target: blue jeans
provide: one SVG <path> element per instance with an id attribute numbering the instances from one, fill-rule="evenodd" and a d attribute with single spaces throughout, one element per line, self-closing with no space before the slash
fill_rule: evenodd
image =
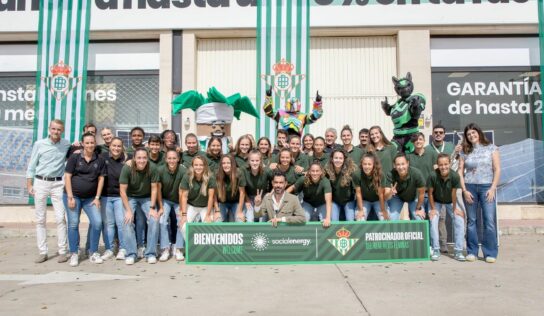
<path id="1" fill-rule="evenodd" d="M 184 237 L 185 237 L 181 228 L 178 225 L 176 236 L 176 240 L 175 247 L 178 249 L 183 249 L 185 240 Z M 181 220 L 179 212 L 176 212 L 177 223 L 178 222 L 179 224 Z"/>
<path id="2" fill-rule="evenodd" d="M 69 249 L 71 253 L 78 253 L 80 238 L 79 231 L 80 215 L 82 208 L 87 215 L 90 223 L 89 231 L 90 239 L 89 249 L 91 253 L 97 252 L 101 229 L 102 229 L 102 221 L 100 211 L 94 204 L 90 204 L 93 202 L 94 198 L 81 199 L 75 196 L 74 195 L 75 205 L 73 209 L 68 207 L 68 198 L 65 192 L 63 195 L 63 202 L 66 210 L 68 222 L 68 235 Z"/>
<path id="3" fill-rule="evenodd" d="M 261 216 L 262 217 L 254 218 L 254 222 L 268 222 L 268 216 L 266 213 Z M 249 201 L 251 205 L 251 210 L 243 210 L 247 213 L 249 211 L 253 212 L 253 217 L 254 215 L 254 207 L 255 205 L 254 200 L 255 196 L 250 196 L 249 199 Z"/>
<path id="4" fill-rule="evenodd" d="M 147 246 L 145 250 L 145 257 L 156 256 L 156 247 L 158 243 L 159 233 L 159 221 L 149 215 L 150 211 L 150 198 L 141 198 L 129 197 L 128 201 L 134 213 L 140 212 L 147 220 L 148 229 L 147 230 Z M 136 223 L 136 233 L 134 233 L 134 229 L 132 229 L 132 233 L 128 232 L 124 229 L 123 233 L 125 236 L 125 243 L 127 247 L 127 255 L 131 256 L 136 254 L 136 241 L 138 230 L 138 223 Z M 142 244 L 138 244 L 138 246 L 144 245 L 142 241 Z"/>
<path id="5" fill-rule="evenodd" d="M 421 220 L 425 219 L 416 215 L 417 198 L 413 201 L 406 202 L 404 201 L 396 195 L 393 195 L 389 201 L 388 201 L 390 209 L 390 219 L 393 220 L 399 220 L 400 216 L 400 213 L 405 202 L 406 204 L 407 202 L 411 220 L 412 219 L 417 219 Z"/>
<path id="6" fill-rule="evenodd" d="M 116 230 L 117 227 L 117 234 L 119 242 L 119 249 L 125 249 L 122 233 L 124 222 L 124 211 L 121 198 L 117 196 L 113 196 L 109 197 L 107 196 L 101 198 L 101 205 L 102 219 L 105 224 L 105 236 L 104 238 L 105 248 L 111 250 L 113 249 L 113 242 L 115 238 Z"/>
<path id="7" fill-rule="evenodd" d="M 171 243 L 170 236 L 170 214 L 172 211 L 179 214 L 179 204 L 168 200 L 163 199 L 163 208 L 164 212 L 160 218 L 160 248 L 165 249 L 169 247 Z"/>
<path id="8" fill-rule="evenodd" d="M 306 202 L 303 202 L 302 205 L 301 205 L 305 212 L 306 217 L 306 221 L 310 221 L 315 210 L 318 214 L 320 222 L 321 221 L 323 221 L 326 217 L 326 204 L 323 204 L 317 207 L 315 207 L 310 204 Z M 332 216 L 332 209 L 331 211 L 331 221 L 334 216 L 333 214 Z M 338 218 L 338 215 L 336 215 L 336 218 Z"/>
<path id="9" fill-rule="evenodd" d="M 363 206 L 365 213 L 365 220 L 367 220 L 371 211 L 374 211 L 380 221 L 383 221 L 384 219 L 379 200 L 377 201 L 372 202 L 364 200 L 363 201 Z M 387 207 L 387 203 L 384 202 L 385 206 L 386 207 Z M 387 208 L 385 211 L 387 212 Z"/>
<path id="10" fill-rule="evenodd" d="M 454 223 L 454 243 L 455 241 L 454 250 L 457 251 L 461 251 L 464 249 L 465 233 L 465 223 L 464 218 L 460 216 L 455 214 L 451 203 L 447 204 L 442 204 L 435 201 L 435 205 L 438 215 L 444 206 L 447 211 L 447 213 L 452 219 Z M 438 225 L 436 229 L 438 230 Z"/>
<path id="11" fill-rule="evenodd" d="M 219 203 L 219 206 L 223 222 L 228 222 L 232 220 L 233 218 L 235 222 L 241 222 L 241 221 L 236 215 L 239 203 Z M 247 211 L 245 207 L 242 210 L 246 218 L 246 222 L 253 222 L 254 220 L 254 212 L 252 211 Z"/>
<path id="12" fill-rule="evenodd" d="M 338 221 L 340 216 L 340 212 L 344 212 L 346 221 L 354 221 L 355 219 L 355 213 L 356 203 L 355 201 L 351 201 L 343 205 L 340 205 L 334 202 L 333 202 L 332 206 L 331 221 Z"/>
<path id="13" fill-rule="evenodd" d="M 478 228 L 477 218 L 478 208 L 481 207 L 482 211 L 482 218 L 484 230 L 482 244 L 482 250 L 484 257 L 492 257 L 496 258 L 498 254 L 497 229 L 495 224 L 496 222 L 496 206 L 495 201 L 487 202 L 486 197 L 486 193 L 492 185 L 490 184 L 466 184 L 466 189 L 473 195 L 473 203 L 469 204 L 465 199 L 465 205 L 467 212 L 467 254 L 477 256 L 479 247 Z"/>

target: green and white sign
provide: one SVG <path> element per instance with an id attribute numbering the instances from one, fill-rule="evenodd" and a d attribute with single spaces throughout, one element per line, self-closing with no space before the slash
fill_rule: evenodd
<path id="1" fill-rule="evenodd" d="M 186 243 L 186 263 L 191 264 L 286 264 L 360 262 L 375 262 L 420 261 L 429 260 L 429 240 L 428 223 L 424 221 L 389 221 L 383 222 L 334 223 L 328 228 L 323 228 L 320 223 L 308 223 L 304 225 L 290 225 L 282 224 L 276 228 L 267 223 L 246 223 L 242 224 L 230 223 L 209 224 L 205 223 L 188 223 Z"/>

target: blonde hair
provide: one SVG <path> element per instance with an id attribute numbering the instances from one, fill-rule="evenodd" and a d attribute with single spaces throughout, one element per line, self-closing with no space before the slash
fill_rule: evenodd
<path id="1" fill-rule="evenodd" d="M 193 181 L 195 177 L 193 165 L 196 159 L 202 160 L 204 168 L 202 175 L 202 183 L 201 187 L 200 192 L 203 196 L 207 196 L 208 183 L 209 183 L 210 176 L 209 167 L 206 159 L 200 155 L 198 155 L 193 158 L 192 163 L 192 164 L 189 168 L 187 173 L 189 185 L 189 188 L 192 189 L 193 185 Z"/>

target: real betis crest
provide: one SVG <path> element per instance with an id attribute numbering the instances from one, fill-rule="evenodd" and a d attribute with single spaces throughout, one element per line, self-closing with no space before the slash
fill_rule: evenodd
<path id="1" fill-rule="evenodd" d="M 53 96 L 57 101 L 61 101 L 67 94 L 73 90 L 82 79 L 82 77 L 71 77 L 72 68 L 68 65 L 64 63 L 62 59 L 58 63 L 50 67 L 50 71 L 51 75 L 47 77 L 42 77 L 48 90 L 50 91 Z"/>
<path id="2" fill-rule="evenodd" d="M 352 233 L 343 227 L 341 229 L 336 232 L 337 239 L 328 239 L 329 242 L 344 256 L 348 253 L 351 248 L 356 244 L 359 239 L 357 238 L 349 238 L 350 234 Z"/>
<path id="3" fill-rule="evenodd" d="M 272 86 L 275 93 L 280 96 L 281 99 L 285 99 L 296 86 L 305 78 L 305 74 L 292 74 L 293 70 L 295 69 L 295 65 L 285 60 L 283 57 L 279 62 L 273 65 L 274 75 L 261 75 L 262 79 L 269 85 Z"/>

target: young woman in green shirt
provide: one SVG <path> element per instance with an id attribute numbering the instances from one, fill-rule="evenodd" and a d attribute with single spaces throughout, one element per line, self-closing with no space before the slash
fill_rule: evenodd
<path id="1" fill-rule="evenodd" d="M 248 168 L 243 169 L 246 180 L 246 191 L 245 208 L 247 213 L 254 212 L 254 200 L 257 195 L 263 195 L 270 191 L 271 187 L 272 173 L 270 169 L 263 166 L 261 152 L 257 150 L 252 150 L 248 156 Z M 256 221 L 266 222 L 265 217 L 253 219 Z"/>
<path id="2" fill-rule="evenodd" d="M 237 168 L 235 160 L 231 155 L 226 155 L 221 158 L 219 167 L 216 178 L 216 194 L 218 205 L 216 208 L 220 209 L 223 222 L 227 222 L 231 221 L 242 222 L 248 221 L 253 223 L 253 213 L 244 214 L 245 189 L 246 185 L 244 172 L 238 168 Z"/>
<path id="3" fill-rule="evenodd" d="M 389 219 L 386 201 L 390 194 L 391 190 L 390 185 L 387 184 L 386 177 L 382 170 L 380 162 L 377 156 L 370 152 L 363 155 L 361 160 L 360 185 L 363 202 L 364 211 L 356 214 L 356 220 L 367 220 L 370 213 L 374 211 L 380 221 Z"/>
<path id="4" fill-rule="evenodd" d="M 373 146 L 375 150 L 375 153 L 378 157 L 380 161 L 382 168 L 385 172 L 389 172 L 394 168 L 393 160 L 397 152 L 395 145 L 390 142 L 386 137 L 383 132 L 380 126 L 372 126 L 369 130 L 370 139 Z"/>
<path id="5" fill-rule="evenodd" d="M 395 166 L 395 167 L 388 176 L 389 176 L 388 182 L 392 184 L 392 197 L 389 201 L 390 211 L 390 216 L 391 220 L 398 220 L 404 203 L 408 204 L 409 215 L 411 219 L 417 219 L 421 220 L 425 218 L 425 212 L 422 206 L 423 205 L 426 183 L 421 172 L 417 168 L 411 167 L 405 153 L 398 153 L 393 161 Z"/>
<path id="6" fill-rule="evenodd" d="M 253 148 L 252 149 L 252 141 L 250 137 L 246 135 L 242 135 L 238 140 L 235 147 L 235 152 L 234 156 L 238 167 L 243 168 L 247 167 L 247 157 L 249 153 Z"/>
<path id="7" fill-rule="evenodd" d="M 297 172 L 294 164 L 294 160 L 290 149 L 284 148 L 279 151 L 279 163 L 276 164 L 271 162 L 270 169 L 274 170 L 278 170 L 285 174 L 287 183 L 287 187 L 293 185 L 296 181 L 302 174 L 301 172 Z"/>
<path id="8" fill-rule="evenodd" d="M 211 173 L 206 158 L 200 155 L 196 155 L 193 159 L 190 167 L 180 183 L 180 216 L 181 220 L 177 223 L 183 235 L 185 235 L 186 227 L 186 222 L 190 223 L 196 221 L 198 217 L 203 222 L 221 221 L 221 215 L 218 209 L 213 212 L 214 204 L 214 197 L 216 185 L 215 177 Z"/>
<path id="9" fill-rule="evenodd" d="M 303 199 L 302 206 L 306 214 L 306 220 L 310 221 L 313 217 L 315 211 L 325 228 L 330 226 L 331 219 L 338 220 L 338 213 L 332 214 L 332 191 L 330 182 L 326 177 L 323 169 L 318 161 L 313 161 L 306 175 L 298 179 L 295 184 L 287 188 L 287 192 L 297 194 L 303 191 Z"/>
<path id="10" fill-rule="evenodd" d="M 257 149 L 261 154 L 262 158 L 262 162 L 265 167 L 268 167 L 270 163 L 272 156 L 272 146 L 270 140 L 266 137 L 262 137 L 258 140 L 257 145 Z"/>
<path id="11" fill-rule="evenodd" d="M 323 137 L 319 136 L 314 139 L 312 160 L 318 160 L 323 168 L 327 165 L 330 156 L 326 153 L 325 152 L 325 140 Z"/>
<path id="12" fill-rule="evenodd" d="M 220 162 L 222 155 L 222 139 L 216 136 L 212 136 L 209 141 L 208 144 L 206 154 L 207 159 L 208 157 L 209 167 L 210 171 L 214 174 L 216 174 L 219 168 Z"/>

